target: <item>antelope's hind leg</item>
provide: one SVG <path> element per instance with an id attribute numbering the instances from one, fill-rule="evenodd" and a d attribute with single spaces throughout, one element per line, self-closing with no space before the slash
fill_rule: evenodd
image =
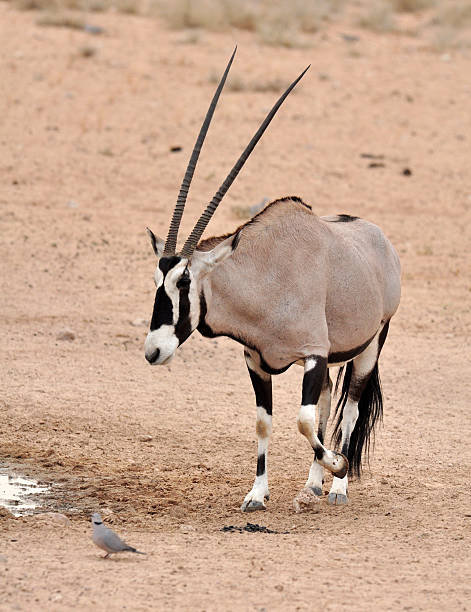
<path id="1" fill-rule="evenodd" d="M 336 426 L 336 430 L 340 429 L 337 439 L 340 443 L 341 451 L 349 458 L 350 466 L 349 472 L 360 476 L 363 448 L 368 448 L 369 438 L 376 422 L 382 415 L 382 398 L 378 367 L 378 359 L 388 331 L 388 322 L 380 330 L 368 347 L 349 364 L 344 377 L 349 377 L 347 389 L 345 383 L 341 398 L 339 402 L 341 423 Z M 328 498 L 328 503 L 332 505 L 343 505 L 348 503 L 348 475 L 342 478 L 334 477 Z"/>
<path id="2" fill-rule="evenodd" d="M 251 490 L 246 496 L 241 507 L 241 511 L 248 512 L 266 509 L 265 500 L 269 500 L 269 493 L 267 469 L 267 458 L 268 444 L 272 429 L 272 390 L 271 375 L 263 371 L 260 366 L 260 358 L 256 352 L 246 349 L 244 353 L 248 369 L 255 394 L 257 407 L 256 430 L 258 443 L 257 464 L 255 481 Z"/>

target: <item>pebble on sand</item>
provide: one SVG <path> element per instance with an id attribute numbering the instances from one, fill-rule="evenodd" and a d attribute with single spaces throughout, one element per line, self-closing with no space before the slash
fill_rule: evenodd
<path id="1" fill-rule="evenodd" d="M 61 513 L 53 512 L 47 512 L 49 513 L 45 513 L 45 517 L 46 517 L 59 524 L 64 526 L 68 526 L 72 523 L 71 522 L 67 516 Z"/>
<path id="2" fill-rule="evenodd" d="M 143 435 L 139 436 L 139 441 L 144 442 L 149 442 L 153 440 L 152 436 L 148 435 Z"/>
<path id="3" fill-rule="evenodd" d="M 42 512 L 25 517 L 23 518 L 29 521 L 35 521 L 44 522 L 48 524 L 60 525 L 65 527 L 70 525 L 72 523 L 67 516 L 61 513 L 55 512 Z"/>
<path id="4" fill-rule="evenodd" d="M 150 323 L 149 320 L 142 318 L 138 318 L 131 321 L 131 325 L 135 327 L 144 326 L 144 327 L 148 327 Z"/>
<path id="5" fill-rule="evenodd" d="M 75 340 L 75 334 L 72 330 L 68 328 L 64 328 L 58 332 L 57 337 L 56 335 L 57 340 L 66 341 L 71 341 Z"/>

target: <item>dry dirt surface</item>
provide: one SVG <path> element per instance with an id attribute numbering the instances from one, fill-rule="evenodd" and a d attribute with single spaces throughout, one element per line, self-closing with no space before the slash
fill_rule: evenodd
<path id="1" fill-rule="evenodd" d="M 0 458 L 3 465 L 52 485 L 42 509 L 68 515 L 70 526 L 36 514 L 25 518 L 0 517 L 0 609 L 5 610 L 441 610 L 470 608 L 470 323 L 471 91 L 469 50 L 438 53 L 429 49 L 420 35 L 377 34 L 340 22 L 328 25 L 311 47 L 290 49 L 264 46 L 249 32 L 206 33 L 195 43 L 181 32 L 170 30 L 157 19 L 111 14 L 89 15 L 90 22 L 105 29 L 101 36 L 67 28 L 39 27 L 35 12 L 20 12 L 0 1 L 0 189 L 1 349 Z M 255 403 L 240 346 L 228 339 L 208 340 L 194 333 L 168 367 L 152 368 L 145 363 L 143 345 L 154 300 L 154 257 L 144 231 L 147 225 L 164 237 L 189 154 L 215 85 L 236 41 L 239 45 L 232 85 L 224 92 L 200 160 L 182 226 L 184 238 L 277 96 L 273 82 L 289 83 L 309 62 L 312 68 L 279 113 L 213 219 L 207 235 L 234 230 L 248 206 L 286 195 L 300 195 L 319 214 L 349 213 L 367 218 L 381 226 L 396 246 L 403 264 L 403 297 L 381 359 L 386 414 L 363 479 L 351 482 L 349 506 L 331 507 L 322 498 L 312 513 L 296 514 L 291 503 L 307 477 L 312 452 L 296 426 L 303 370 L 294 368 L 274 379 L 274 429 L 269 458 L 271 496 L 266 513 L 243 515 L 238 508 L 252 484 L 256 464 Z M 125 539 L 148 554 L 103 560 L 91 541 L 90 512 L 98 510 Z M 255 522 L 277 533 L 220 530 L 226 526 L 242 527 Z"/>

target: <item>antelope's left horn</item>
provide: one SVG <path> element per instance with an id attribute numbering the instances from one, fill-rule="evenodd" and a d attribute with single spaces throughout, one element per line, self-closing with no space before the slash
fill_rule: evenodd
<path id="1" fill-rule="evenodd" d="M 175 254 L 178 232 L 186 201 L 191 182 L 201 150 L 219 98 L 235 55 L 237 48 L 236 46 L 211 102 L 197 139 L 183 179 L 170 225 L 163 253 L 164 256 L 170 256 Z"/>

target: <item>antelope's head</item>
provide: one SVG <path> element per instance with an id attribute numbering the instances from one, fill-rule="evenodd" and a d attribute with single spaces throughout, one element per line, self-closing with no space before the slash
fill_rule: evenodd
<path id="1" fill-rule="evenodd" d="M 200 317 L 200 295 L 202 279 L 217 265 L 229 257 L 235 247 L 233 235 L 218 244 L 210 251 L 199 251 L 196 247 L 214 212 L 283 102 L 305 73 L 309 66 L 301 74 L 287 89 L 273 107 L 201 216 L 178 254 L 176 250 L 178 232 L 189 189 L 202 146 L 221 92 L 223 88 L 236 51 L 234 50 L 212 100 L 196 142 L 180 189 L 166 241 L 155 236 L 151 230 L 147 229 L 153 249 L 158 261 L 154 279 L 157 290 L 150 327 L 145 343 L 145 355 L 148 362 L 153 365 L 169 364 L 176 350 L 198 326 Z"/>

